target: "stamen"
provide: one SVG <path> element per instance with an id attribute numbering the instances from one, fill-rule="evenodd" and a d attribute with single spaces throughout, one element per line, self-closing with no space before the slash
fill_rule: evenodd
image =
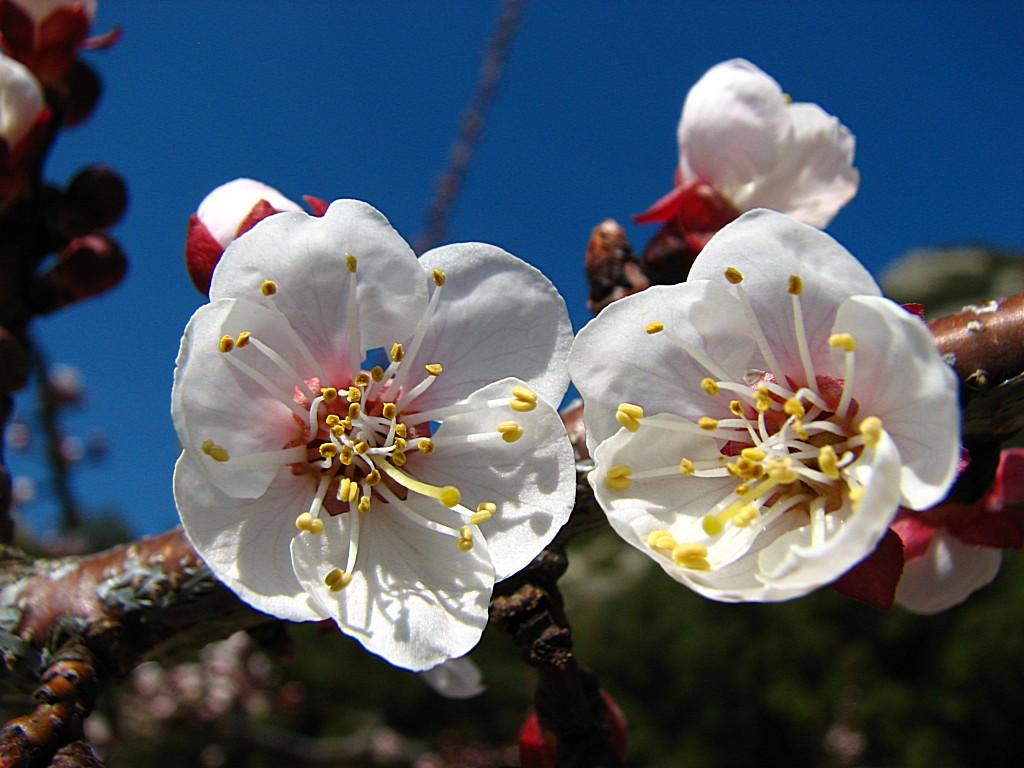
<path id="1" fill-rule="evenodd" d="M 808 385 L 813 385 L 816 381 L 816 377 L 812 359 L 809 350 L 809 345 L 802 313 L 802 305 L 800 299 L 803 289 L 802 280 L 799 275 L 790 275 L 787 291 L 791 294 L 797 344 L 805 378 Z"/>
<path id="2" fill-rule="evenodd" d="M 730 267 L 726 272 L 726 277 L 736 288 L 736 294 L 739 299 L 746 323 L 770 371 L 778 381 L 785 381 L 782 369 L 761 326 L 748 296 L 742 285 L 742 274 Z M 731 269 L 740 279 L 734 280 L 729 274 Z"/>
<path id="3" fill-rule="evenodd" d="M 492 502 L 481 502 L 477 507 L 477 511 L 470 516 L 469 520 L 472 525 L 479 525 L 490 520 L 497 510 L 496 504 Z"/>
<path id="4" fill-rule="evenodd" d="M 402 344 L 396 342 L 392 347 L 390 353 L 390 357 L 393 362 L 401 363 L 405 358 L 403 346 Z"/>
<path id="5" fill-rule="evenodd" d="M 663 323 L 659 321 L 655 321 L 645 326 L 645 330 L 647 334 L 652 335 L 659 333 L 665 329 L 665 327 Z"/>
<path id="6" fill-rule="evenodd" d="M 606 486 L 615 490 L 625 490 L 629 488 L 631 482 L 630 475 L 633 469 L 627 465 L 617 465 L 610 468 L 606 474 L 604 481 Z"/>
<path id="7" fill-rule="evenodd" d="M 678 467 L 680 473 L 687 476 L 691 476 L 695 474 L 696 470 L 695 466 L 692 460 L 684 457 L 681 460 Z"/>
<path id="8" fill-rule="evenodd" d="M 219 344 L 219 349 L 222 353 L 226 353 L 231 351 L 234 347 L 234 342 L 233 338 L 229 335 L 225 335 L 220 339 Z"/>
<path id="9" fill-rule="evenodd" d="M 201 444 L 200 449 L 203 453 L 209 456 L 215 461 L 222 463 L 229 461 L 230 457 L 226 449 L 219 445 L 215 444 L 213 440 L 207 439 Z"/>
<path id="10" fill-rule="evenodd" d="M 244 331 L 240 333 L 235 342 L 236 347 L 240 348 L 244 348 L 248 345 L 251 338 L 251 332 L 247 331 Z"/>
<path id="11" fill-rule="evenodd" d="M 261 292 L 263 296 L 268 297 L 277 293 L 277 286 L 275 282 L 271 280 L 264 280 L 261 285 Z"/>
<path id="12" fill-rule="evenodd" d="M 439 287 L 444 285 L 446 280 L 446 274 L 439 269 L 434 268 L 432 274 L 435 286 Z"/>
<path id="13" fill-rule="evenodd" d="M 825 445 L 820 450 L 818 458 L 818 463 L 821 470 L 829 479 L 834 480 L 839 479 L 840 475 L 838 467 L 838 457 L 834 448 L 830 445 Z"/>
<path id="14" fill-rule="evenodd" d="M 720 389 L 717 382 L 710 378 L 704 378 L 701 382 L 701 386 L 708 395 L 713 396 L 719 395 Z"/>
<path id="15" fill-rule="evenodd" d="M 845 353 L 845 370 L 842 394 L 839 403 L 836 408 L 836 413 L 843 416 L 849 416 L 849 412 L 855 380 L 855 357 L 856 343 L 853 336 L 847 333 L 833 334 L 828 341 L 833 348 L 841 348 Z"/>
<path id="16" fill-rule="evenodd" d="M 304 422 L 308 417 L 308 412 L 295 402 L 293 392 L 284 393 L 263 374 L 241 360 L 235 355 L 228 355 L 223 358 L 254 381 L 270 395 L 290 409 Z"/>
<path id="17" fill-rule="evenodd" d="M 859 431 L 863 439 L 864 445 L 870 448 L 876 447 L 881 440 L 884 430 L 881 420 L 875 416 L 870 416 L 861 421 L 859 427 Z"/>
<path id="18" fill-rule="evenodd" d="M 629 403 L 621 403 L 618 407 L 615 416 L 617 422 L 631 432 L 637 432 L 640 426 L 640 421 L 644 416 L 644 412 L 641 406 Z"/>
<path id="19" fill-rule="evenodd" d="M 529 412 L 535 409 L 538 399 L 538 395 L 527 387 L 519 385 L 512 388 L 513 399 L 510 401 L 509 406 L 513 411 L 522 412 Z"/>
<path id="20" fill-rule="evenodd" d="M 459 538 L 456 543 L 459 550 L 465 552 L 467 552 L 473 548 L 473 534 L 472 529 L 469 525 L 460 526 L 459 533 Z"/>
<path id="21" fill-rule="evenodd" d="M 346 263 L 350 275 L 347 300 L 347 328 L 349 336 L 348 343 L 349 361 L 349 375 L 353 378 L 359 373 L 363 354 L 361 339 L 357 298 L 357 258 L 352 255 L 346 255 Z"/>
<path id="22" fill-rule="evenodd" d="M 418 450 L 425 455 L 429 455 L 433 453 L 436 446 L 432 441 L 426 438 L 420 438 L 416 445 L 417 450 Z"/>
<path id="23" fill-rule="evenodd" d="M 708 431 L 713 431 L 717 429 L 719 425 L 718 420 L 708 417 L 702 417 L 698 419 L 697 425 L 703 430 Z"/>
<path id="24" fill-rule="evenodd" d="M 740 284 L 744 278 L 743 274 L 737 269 L 733 267 L 729 267 L 724 271 L 724 275 L 728 282 L 734 285 Z"/>
<path id="25" fill-rule="evenodd" d="M 673 562 L 678 566 L 696 570 L 710 570 L 711 566 L 707 559 L 708 553 L 707 547 L 702 544 L 696 543 L 687 543 L 683 544 L 679 544 L 673 548 L 671 554 Z"/>
<path id="26" fill-rule="evenodd" d="M 333 593 L 340 591 L 349 585 L 353 578 L 352 573 L 344 573 L 339 569 L 335 568 L 325 576 L 325 583 Z"/>
<path id="27" fill-rule="evenodd" d="M 451 508 L 459 504 L 461 497 L 459 490 L 453 486 L 440 487 L 431 485 L 415 479 L 387 461 L 381 460 L 375 460 L 375 466 L 408 490 L 439 500 L 445 507 Z M 382 484 L 379 488 L 385 488 Z M 395 454 L 391 454 L 393 459 Z"/>
<path id="28" fill-rule="evenodd" d="M 436 377 L 440 375 L 443 370 L 441 364 L 428 364 L 424 366 L 428 375 Z"/>
<path id="29" fill-rule="evenodd" d="M 513 443 L 523 436 L 524 430 L 516 421 L 503 421 L 498 424 L 497 430 L 501 435 L 503 440 L 508 443 Z"/>

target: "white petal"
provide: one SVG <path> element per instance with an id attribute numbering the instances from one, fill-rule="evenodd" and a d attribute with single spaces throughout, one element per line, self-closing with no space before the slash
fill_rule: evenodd
<path id="1" fill-rule="evenodd" d="M 419 259 L 424 270 L 441 269 L 447 276 L 436 312 L 413 366 L 441 363 L 445 373 L 415 404 L 419 410 L 464 398 L 486 384 L 511 375 L 522 380 L 551 404 L 559 404 L 568 385 L 567 359 L 573 336 L 565 303 L 549 280 L 532 266 L 494 246 L 478 243 L 464 243 L 433 249 Z"/>
<path id="2" fill-rule="evenodd" d="M 691 89 L 685 102 L 678 130 L 682 182 L 706 181 L 730 200 L 741 194 L 749 183 L 770 171 L 778 161 L 779 144 L 787 129 L 786 102 L 779 84 L 751 63 L 741 59 L 735 59 L 712 67 Z"/>
<path id="3" fill-rule="evenodd" d="M 274 188 L 255 180 L 244 178 L 239 178 L 217 187 L 206 196 L 198 207 L 197 216 L 219 243 L 226 248 L 238 233 L 238 229 L 259 202 L 263 200 L 279 211 L 300 211 L 301 207 L 287 198 Z"/>
<path id="4" fill-rule="evenodd" d="M 303 430 L 284 401 L 293 397 L 296 382 L 252 346 L 227 353 L 220 352 L 219 345 L 222 335 L 237 337 L 240 332 L 248 331 L 272 347 L 290 364 L 301 369 L 304 365 L 279 319 L 265 308 L 248 302 L 222 299 L 199 308 L 190 320 L 182 338 L 172 392 L 172 415 L 181 445 L 195 457 L 209 477 L 225 492 L 233 496 L 253 498 L 259 496 L 271 481 L 281 463 L 247 467 L 243 459 L 251 454 L 276 451 L 304 436 Z M 266 376 L 279 394 L 273 394 L 231 364 L 227 354 L 236 356 Z M 227 450 L 230 461 L 218 462 L 201 453 L 200 445 L 208 439 Z"/>
<path id="5" fill-rule="evenodd" d="M 939 502 L 946 496 L 956 472 L 960 455 L 960 418 L 957 377 L 942 358 L 926 325 L 916 317 L 889 300 L 877 297 L 855 297 L 841 305 L 836 321 L 835 332 L 851 332 L 857 341 L 854 397 L 860 404 L 860 414 L 878 416 L 898 447 L 903 465 L 901 485 L 904 505 L 914 509 L 925 509 Z"/>
<path id="6" fill-rule="evenodd" d="M 826 515 L 826 532 L 821 542 L 814 540 L 811 525 L 805 525 L 780 537 L 761 552 L 758 559 L 762 579 L 773 590 L 782 590 L 788 599 L 796 589 L 801 595 L 832 582 L 870 554 L 887 531 L 898 509 L 899 499 L 900 457 L 895 444 L 886 434 L 877 447 L 866 448 L 850 472 L 866 489 L 857 511 L 848 502 L 840 509 Z M 767 600 L 779 599 L 770 592 L 763 598 Z"/>
<path id="7" fill-rule="evenodd" d="M 718 378 L 662 333 L 648 334 L 644 327 L 653 322 L 662 322 L 668 331 L 683 339 L 687 346 L 705 356 L 734 381 L 741 381 L 747 369 L 760 360 L 748 329 L 741 323 L 742 311 L 733 291 L 717 282 L 702 280 L 671 286 L 655 286 L 611 304 L 577 334 L 570 357 L 570 373 L 584 400 L 588 445 L 592 453 L 600 442 L 619 431 L 614 413 L 621 402 L 640 404 L 647 413 L 673 413 L 693 420 L 708 414 L 712 408 L 728 408 L 727 394 L 715 401 L 699 385 L 704 377 Z"/>
<path id="8" fill-rule="evenodd" d="M 427 279 L 412 250 L 381 213 L 368 204 L 353 199 L 334 201 L 323 217 L 313 217 L 301 212 L 287 212 L 269 217 L 230 244 L 214 272 L 210 290 L 211 299 L 238 297 L 259 301 L 263 280 L 274 280 L 279 290 L 273 299 L 331 376 L 348 370 L 350 340 L 348 286 L 351 279 L 346 259 L 350 255 L 357 257 L 357 293 L 359 336 L 363 350 L 389 346 L 410 337 L 427 303 Z"/>
<path id="9" fill-rule="evenodd" d="M 457 659 L 453 659 L 421 673 L 421 678 L 435 691 L 446 698 L 458 700 L 472 698 L 481 694 L 487 689 L 482 683 L 482 674 L 479 668 L 468 655 Z"/>
<path id="10" fill-rule="evenodd" d="M 417 671 L 431 668 L 447 660 L 465 655 L 479 640 L 488 618 L 488 605 L 494 578 L 485 541 L 478 537 L 469 553 L 456 548 L 456 537 L 425 529 L 378 500 L 368 514 L 361 515 L 358 556 L 350 585 L 335 593 L 329 590 L 323 579 L 334 568 L 346 569 L 349 514 L 322 517 L 326 529 L 318 536 L 301 535 L 292 540 L 292 559 L 296 573 L 317 610 L 334 619 L 342 631 L 358 640 L 365 648 L 397 666 Z M 410 493 L 409 505 L 422 511 L 426 505 L 440 506 L 434 501 Z"/>
<path id="11" fill-rule="evenodd" d="M 297 477 L 283 469 L 259 499 L 239 499 L 226 495 L 208 481 L 207 477 L 184 452 L 176 464 L 174 479 L 174 495 L 186 535 L 215 576 L 246 602 L 258 610 L 280 618 L 295 621 L 319 620 L 326 617 L 311 606 L 293 571 L 290 552 L 290 541 L 297 533 L 294 524 L 296 516 L 307 509 L 315 488 L 308 476 Z"/>
<path id="12" fill-rule="evenodd" d="M 445 420 L 434 437 L 436 449 L 429 457 L 410 450 L 406 470 L 416 478 L 438 486 L 455 485 L 462 493 L 462 504 L 473 511 L 480 502 L 494 502 L 499 509 L 494 517 L 480 526 L 480 530 L 487 539 L 497 580 L 504 579 L 525 567 L 551 540 L 568 518 L 575 500 L 576 482 L 572 450 L 562 422 L 555 409 L 544 401 L 538 401 L 536 409 L 525 414 L 506 408 L 483 408 Z M 506 379 L 479 390 L 469 398 L 469 402 L 482 404 L 489 399 L 508 397 L 518 380 Z M 524 435 L 512 444 L 498 438 L 497 424 L 512 419 L 524 429 Z M 461 435 L 485 434 L 496 439 L 472 443 L 458 440 Z"/>
<path id="13" fill-rule="evenodd" d="M 44 107 L 44 102 L 42 88 L 32 73 L 20 63 L 6 56 L 0 55 L 0 140 L 7 141 L 9 152 L 28 135 Z"/>
<path id="14" fill-rule="evenodd" d="M 905 608 L 915 613 L 929 615 L 938 613 L 961 603 L 973 592 L 987 585 L 995 578 L 1001 565 L 1002 553 L 1000 549 L 965 544 L 954 537 L 944 528 L 938 528 L 924 554 L 919 558 L 907 563 L 897 589 L 895 601 Z"/>

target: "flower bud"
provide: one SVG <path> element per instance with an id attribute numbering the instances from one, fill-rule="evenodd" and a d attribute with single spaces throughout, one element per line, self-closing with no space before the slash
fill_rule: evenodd
<path id="1" fill-rule="evenodd" d="M 0 55 L 0 158 L 6 172 L 15 167 L 23 155 L 35 127 L 48 119 L 49 111 L 45 104 L 42 89 L 34 76 L 22 65 L 8 57 Z"/>
<path id="2" fill-rule="evenodd" d="M 275 213 L 302 210 L 297 204 L 282 195 L 278 190 L 252 179 L 240 178 L 222 185 L 208 194 L 201 203 L 197 212 L 190 217 L 185 247 L 186 266 L 194 284 L 200 292 L 207 294 L 214 269 L 225 249 L 234 239 L 250 229 L 261 220 Z"/>
<path id="3" fill-rule="evenodd" d="M 25 64 L 45 83 L 53 84 L 60 80 L 70 67 L 79 48 L 88 43 L 94 46 L 109 44 L 114 40 L 86 41 L 94 19 L 97 7 L 97 0 L 0 0 L 0 32 L 6 52 Z"/>
<path id="4" fill-rule="evenodd" d="M 58 262 L 38 279 L 33 289 L 31 301 L 36 314 L 46 314 L 69 304 L 105 292 L 119 283 L 127 270 L 127 260 L 118 243 L 107 235 L 94 234 L 74 239 L 58 256 Z"/>
<path id="5" fill-rule="evenodd" d="M 88 167 L 78 172 L 65 189 L 64 198 L 62 228 L 70 236 L 82 235 L 112 226 L 122 217 L 127 204 L 127 190 L 124 182 L 119 175 L 109 168 L 97 165 Z"/>

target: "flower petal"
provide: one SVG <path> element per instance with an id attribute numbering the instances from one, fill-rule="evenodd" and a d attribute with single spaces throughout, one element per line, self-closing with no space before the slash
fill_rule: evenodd
<path id="1" fill-rule="evenodd" d="M 575 500 L 576 482 L 573 454 L 562 421 L 553 407 L 541 399 L 533 411 L 524 413 L 505 408 L 487 408 L 483 405 L 489 400 L 508 396 L 512 388 L 521 383 L 516 379 L 506 379 L 478 390 L 468 399 L 468 403 L 479 403 L 481 408 L 445 420 L 433 437 L 437 449 L 429 457 L 410 451 L 407 471 L 419 479 L 438 486 L 453 485 L 461 490 L 463 504 L 474 511 L 480 502 L 494 502 L 498 509 L 492 518 L 480 526 L 481 533 L 486 537 L 493 560 L 496 580 L 504 579 L 525 567 L 552 539 L 568 518 Z M 517 421 L 524 433 L 516 442 L 508 443 L 498 437 L 497 424 L 507 420 Z M 497 438 L 469 443 L 464 436 L 481 435 Z"/>
<path id="2" fill-rule="evenodd" d="M 534 267 L 495 246 L 479 243 L 461 243 L 430 250 L 419 259 L 424 270 L 441 269 L 447 276 L 439 304 L 414 362 L 416 367 L 439 362 L 445 370 L 441 378 L 415 402 L 419 410 L 463 399 L 484 385 L 508 376 L 515 376 L 553 405 L 559 405 L 568 385 L 567 359 L 573 336 L 565 303 L 549 280 Z"/>
<path id="3" fill-rule="evenodd" d="M 1002 553 L 1000 549 L 963 544 L 943 528 L 938 528 L 923 556 L 915 560 L 907 562 L 896 593 L 896 603 L 915 613 L 929 615 L 938 613 L 963 602 L 970 594 L 991 582 L 997 574 L 1001 564 Z"/>
<path id="4" fill-rule="evenodd" d="M 209 292 L 212 300 L 224 297 L 259 301 L 262 282 L 269 279 L 277 283 L 275 302 L 332 377 L 347 372 L 354 330 L 349 327 L 350 314 L 348 285 L 351 278 L 346 257 L 355 255 L 360 352 L 409 338 L 427 304 L 427 279 L 410 247 L 375 208 L 358 200 L 341 200 L 333 202 L 323 217 L 314 217 L 301 212 L 286 212 L 269 217 L 230 244 L 215 271 Z"/>
<path id="5" fill-rule="evenodd" d="M 457 659 L 452 659 L 421 673 L 421 678 L 435 691 L 446 698 L 457 700 L 472 698 L 481 694 L 487 689 L 482 683 L 482 674 L 480 669 L 468 655 Z"/>
<path id="6" fill-rule="evenodd" d="M 259 499 L 242 499 L 228 496 L 215 487 L 188 453 L 184 451 L 176 464 L 174 476 L 175 499 L 187 537 L 218 579 L 255 609 L 286 620 L 299 621 L 319 620 L 327 617 L 311 605 L 292 568 L 289 543 L 296 533 L 294 519 L 308 504 L 314 490 L 308 478 L 281 471 Z"/>
<path id="7" fill-rule="evenodd" d="M 217 242 L 225 249 L 237 235 L 240 227 L 254 207 L 263 199 L 278 211 L 301 211 L 297 204 L 285 197 L 276 189 L 256 180 L 245 178 L 239 178 L 217 187 L 206 196 L 198 207 L 197 216 Z"/>
<path id="8" fill-rule="evenodd" d="M 904 506 L 924 510 L 945 498 L 956 472 L 960 455 L 960 413 L 958 399 L 959 386 L 955 375 L 939 354 L 933 338 L 924 323 L 891 301 L 878 297 L 859 296 L 849 299 L 839 308 L 834 332 L 850 332 L 857 339 L 856 364 L 858 372 L 852 394 L 860 402 L 861 414 L 878 416 L 898 447 L 903 465 L 901 484 Z"/>
<path id="9" fill-rule="evenodd" d="M 465 655 L 478 641 L 487 622 L 489 600 L 494 581 L 487 544 L 478 536 L 471 551 L 463 552 L 456 547 L 457 534 L 445 535 L 417 524 L 385 503 L 376 502 L 370 512 L 359 516 L 358 558 L 348 587 L 333 593 L 323 579 L 333 568 L 346 568 L 351 513 L 322 517 L 325 532 L 317 536 L 305 535 L 294 537 L 291 550 L 295 571 L 315 609 L 335 620 L 342 632 L 357 639 L 366 649 L 399 666 L 415 671 L 427 670 L 449 659 Z M 412 494 L 406 503 L 417 511 L 436 515 L 437 502 Z"/>

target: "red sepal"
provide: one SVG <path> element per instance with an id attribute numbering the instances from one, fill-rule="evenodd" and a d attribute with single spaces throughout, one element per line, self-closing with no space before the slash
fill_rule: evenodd
<path id="1" fill-rule="evenodd" d="M 194 213 L 189 220 L 185 248 L 185 263 L 191 279 L 196 288 L 203 294 L 208 296 L 212 274 L 223 253 L 224 249 L 203 223 L 199 219 Z"/>
<path id="2" fill-rule="evenodd" d="M 325 214 L 329 206 L 327 202 L 320 198 L 309 195 L 303 195 L 303 199 L 314 216 L 321 217 Z"/>
<path id="3" fill-rule="evenodd" d="M 840 594 L 866 603 L 881 610 L 888 610 L 893 604 L 897 585 L 902 575 L 904 564 L 904 546 L 899 536 L 890 529 L 880 542 L 875 551 L 831 585 L 834 590 Z"/>

